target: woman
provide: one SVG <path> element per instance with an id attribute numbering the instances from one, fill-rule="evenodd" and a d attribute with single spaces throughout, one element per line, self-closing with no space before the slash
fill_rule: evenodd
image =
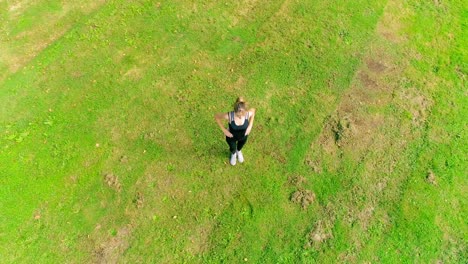
<path id="1" fill-rule="evenodd" d="M 254 121 L 256 109 L 252 108 L 247 111 L 247 105 L 243 98 L 239 97 L 236 101 L 234 105 L 234 111 L 226 113 L 219 113 L 215 114 L 215 119 L 217 123 L 225 135 L 231 153 L 230 160 L 231 165 L 236 165 L 236 158 L 240 163 L 244 162 L 243 154 L 242 154 L 241 150 L 246 142 L 249 134 L 250 134 Z M 222 120 L 228 120 L 229 124 L 228 129 L 223 126 Z"/>

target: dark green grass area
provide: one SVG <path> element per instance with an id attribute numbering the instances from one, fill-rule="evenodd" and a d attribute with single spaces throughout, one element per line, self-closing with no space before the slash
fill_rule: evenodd
<path id="1" fill-rule="evenodd" d="M 382 23 L 384 17 L 396 16 L 389 7 L 396 3 L 384 1 L 238 1 L 219 2 L 200 1 L 108 1 L 90 11 L 78 5 L 69 5 L 69 14 L 50 27 L 65 31 L 36 54 L 26 56 L 22 44 L 46 39 L 33 34 L 41 22 L 65 10 L 65 3 L 36 1 L 17 15 L 12 11 L 1 11 L 1 18 L 9 22 L 1 28 L 1 35 L 24 36 L 1 41 L 1 46 L 8 46 L 9 54 L 0 59 L 0 98 L 0 256 L 6 262 L 238 263 L 244 261 L 257 263 L 424 262 L 460 263 L 466 260 L 466 128 L 467 103 L 464 89 L 466 73 L 466 40 L 463 36 L 466 22 L 461 2 L 430 4 L 411 1 L 402 4 L 401 21 L 397 26 Z M 244 150 L 246 163 L 229 167 L 227 145 L 213 118 L 213 113 L 230 111 L 236 96 L 244 96 L 257 111 L 254 129 Z M 328 132 L 334 117 L 339 109 L 384 121 L 377 128 L 369 127 L 375 140 L 346 143 L 345 126 Z M 372 95 L 384 103 L 342 103 L 353 97 L 369 59 L 389 66 L 381 78 L 390 89 L 377 89 Z M 305 189 L 315 192 L 315 201 L 305 209 L 291 201 L 293 192 Z M 382 36 L 381 28 L 386 26 L 402 38 Z M 24 64 L 14 71 L 14 54 L 25 57 Z M 324 143 L 327 133 L 335 133 L 330 152 Z M 430 171 L 435 175 L 437 184 L 428 183 L 426 177 Z M 327 237 L 318 243 L 313 239 L 319 230 Z M 0 3 L 8 10 L 13 4 Z M 417 105 L 419 98 L 428 103 Z"/>

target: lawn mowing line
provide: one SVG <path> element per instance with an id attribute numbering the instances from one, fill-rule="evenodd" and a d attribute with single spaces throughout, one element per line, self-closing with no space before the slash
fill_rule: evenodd
<path id="1" fill-rule="evenodd" d="M 313 133 L 305 133 L 304 132 L 301 127 L 298 127 L 295 134 L 296 142 L 292 148 L 288 157 L 295 157 L 288 162 L 288 171 L 292 173 L 300 171 L 301 163 L 304 159 L 305 155 L 311 144 L 314 140 L 316 141 L 326 127 L 327 122 L 329 117 L 332 116 L 332 113 L 335 113 L 347 91 L 349 90 L 352 82 L 358 75 L 359 69 L 358 67 L 355 71 L 354 77 L 350 79 L 349 83 L 348 88 L 342 92 L 335 102 L 335 105 L 331 107 L 327 114 L 321 114 L 322 123 L 321 121 L 322 127 L 318 126 L 315 128 Z M 309 120 L 314 121 L 310 115 L 306 117 L 303 123 L 304 124 L 310 123 Z M 302 103 L 298 105 L 304 105 L 312 99 L 310 98 L 304 98 Z M 307 134 L 307 136 L 303 135 Z"/>
<path id="2" fill-rule="evenodd" d="M 348 201 L 353 201 L 353 189 L 349 189 L 348 191 L 343 192 L 339 192 L 335 198 L 332 204 L 332 211 L 336 211 L 337 209 L 333 209 L 333 204 L 339 204 L 341 208 L 348 208 L 351 206 L 342 206 Z M 362 170 L 362 166 L 367 159 L 371 156 L 371 152 L 365 152 L 363 156 L 360 157 L 358 163 L 354 166 L 349 174 L 354 175 L 360 175 L 359 171 Z M 357 88 L 350 88 L 352 89 L 340 95 L 340 102 L 337 106 L 335 112 L 340 112 L 340 108 L 342 108 L 346 101 L 348 97 L 343 97 L 351 93 Z M 362 66 L 357 68 L 352 81 L 353 82 L 358 79 L 359 74 L 358 74 L 361 70 Z M 372 144 L 367 146 L 366 149 L 371 149 L 379 143 L 374 141 Z M 367 46 L 369 47 L 373 46 L 374 41 L 372 38 Z M 361 65 L 364 65 L 363 60 L 369 55 L 365 55 L 361 60 Z M 322 135 L 325 131 L 327 125 L 323 125 L 322 130 Z M 374 33 L 376 28 L 379 24 L 379 20 L 374 27 Z M 360 108 L 355 102 L 353 108 Z M 378 134 L 380 129 L 374 132 Z M 326 120 L 324 120 L 323 124 L 326 124 Z M 336 222 L 332 219 L 328 221 Z M 310 230 L 314 230 L 313 226 Z M 381 91 L 385 93 L 387 91 Z M 347 198 L 351 196 L 351 199 Z M 341 214 L 336 212 L 335 214 Z M 353 105 L 353 103 L 350 104 Z M 327 214 L 324 215 L 327 216 Z"/>
<path id="3" fill-rule="evenodd" d="M 30 65 L 41 65 L 41 60 L 48 56 L 57 57 L 58 53 L 57 47 L 63 46 L 67 41 L 67 37 L 75 30 L 83 26 L 84 22 L 95 16 L 97 14 L 102 10 L 103 6 L 101 6 L 98 11 L 97 9 L 89 15 L 81 18 L 80 22 L 69 28 L 67 32 L 58 39 L 51 43 L 38 54 L 30 61 L 27 63 Z M 3 86 L 7 82 L 11 83 L 18 79 L 24 78 L 23 74 L 26 72 L 31 75 L 35 71 L 37 71 L 39 67 L 34 70 L 31 69 L 31 67 L 27 68 L 27 65 L 20 70 L 12 74 L 7 78 L 3 79 L 1 85 Z M 18 227 L 29 221 L 28 219 L 24 219 L 16 222 L 15 227 L 8 229 L 13 232 Z M 1 89 L 4 93 L 0 94 L 3 95 L 8 94 L 9 90 L 7 89 Z M 58 193 L 49 192 L 49 197 Z M 38 207 L 30 204 L 28 205 L 33 209 Z M 47 195 L 42 197 L 44 199 L 41 201 L 47 200 Z M 62 189 L 62 192 L 66 192 L 68 190 Z M 21 210 L 27 210 L 25 207 Z M 35 201 L 39 202 L 38 200 Z"/>
<path id="4" fill-rule="evenodd" d="M 416 128 L 423 131 L 423 137 L 422 142 L 418 145 L 417 149 L 413 151 L 410 149 L 408 149 L 411 144 L 412 143 L 408 142 L 402 145 L 403 152 L 405 152 L 412 156 L 416 154 L 416 160 L 421 153 L 424 148 L 425 143 L 427 140 L 427 122 L 424 122 L 422 127 L 419 125 L 412 125 Z M 334 203 L 339 204 L 342 206 L 348 201 L 352 200 L 354 199 L 346 199 L 349 194 L 352 194 L 352 190 L 347 191 L 349 192 L 344 193 L 340 193 L 336 198 Z M 411 176 L 405 177 L 399 177 L 402 178 L 399 184 L 397 189 L 404 191 L 407 187 Z M 363 161 L 369 159 L 371 152 L 367 152 L 361 159 L 361 162 L 352 170 L 351 174 L 359 175 L 359 164 L 362 164 Z M 413 134 L 412 137 L 413 142 L 416 141 L 416 143 L 420 141 L 417 138 L 417 134 Z M 375 142 L 371 145 L 367 148 L 372 150 L 373 146 L 377 146 L 377 142 Z M 397 196 L 401 200 L 404 198 L 401 196 Z M 398 200 L 393 203 L 398 204 Z M 345 208 L 351 206 L 344 206 Z"/>
<path id="5" fill-rule="evenodd" d="M 72 20 L 69 24 L 64 27 L 60 34 L 56 34 L 49 37 L 52 42 L 45 43 L 44 47 L 40 47 L 38 52 L 23 62 L 13 71 L 6 71 L 0 78 L 0 86 L 6 81 L 4 80 L 10 79 L 18 72 L 24 70 L 29 65 L 35 63 L 35 58 L 39 56 L 42 52 L 54 43 L 58 41 L 68 34 L 71 31 L 81 24 L 81 22 L 96 14 L 99 10 L 99 9 L 103 7 L 103 3 L 97 7 L 91 12 L 87 15 L 75 19 L 73 20 L 77 21 L 74 25 Z M 64 21 L 71 20 L 72 19 L 65 16 Z M 64 22 L 59 19 L 54 23 L 60 23 Z"/>

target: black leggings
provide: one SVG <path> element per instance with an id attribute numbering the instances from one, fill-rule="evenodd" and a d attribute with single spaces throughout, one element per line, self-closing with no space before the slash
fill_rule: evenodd
<path id="1" fill-rule="evenodd" d="M 228 143 L 230 151 L 232 154 L 236 153 L 236 150 L 239 151 L 242 149 L 248 138 L 248 136 L 244 136 L 243 138 L 239 139 L 226 137 L 226 142 Z M 237 147 L 236 145 L 237 142 Z"/>

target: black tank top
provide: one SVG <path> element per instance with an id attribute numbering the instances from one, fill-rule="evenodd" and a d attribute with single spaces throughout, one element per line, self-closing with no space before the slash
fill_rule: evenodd
<path id="1" fill-rule="evenodd" d="M 229 130 L 233 135 L 235 139 L 241 139 L 245 136 L 246 130 L 249 124 L 249 112 L 246 114 L 244 122 L 242 125 L 237 125 L 234 120 L 234 113 L 233 111 L 228 113 L 229 119 Z"/>

